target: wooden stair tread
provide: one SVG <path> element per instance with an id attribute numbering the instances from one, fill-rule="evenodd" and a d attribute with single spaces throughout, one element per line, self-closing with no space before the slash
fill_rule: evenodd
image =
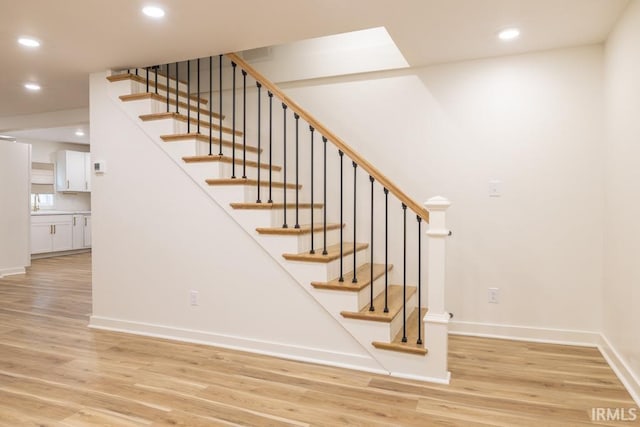
<path id="1" fill-rule="evenodd" d="M 231 203 L 230 205 L 233 209 L 244 210 L 262 210 L 281 209 L 285 208 L 284 203 L 273 203 L 263 202 L 259 203 L 255 202 L 239 202 L 237 203 Z M 298 203 L 298 209 L 311 209 L 311 203 Z M 286 208 L 289 209 L 295 209 L 296 206 L 295 203 L 287 203 Z M 320 203 L 314 203 L 313 206 L 315 208 L 322 208 L 324 204 Z"/>
<path id="2" fill-rule="evenodd" d="M 194 139 L 199 142 L 209 143 L 209 135 L 195 132 L 183 133 L 167 135 L 161 135 L 160 138 L 165 142 L 179 142 L 187 140 Z M 212 136 L 211 141 L 214 147 L 214 156 L 218 154 L 218 148 L 220 144 L 220 139 L 216 136 Z M 258 148 L 251 145 L 247 145 L 244 147 L 247 152 L 258 153 Z M 233 148 L 233 142 L 223 139 L 222 142 L 222 146 Z M 243 149 L 243 145 L 240 141 L 235 143 L 237 151 Z M 264 151 L 261 147 L 260 152 Z M 198 157 L 197 155 L 192 157 Z"/>
<path id="3" fill-rule="evenodd" d="M 302 235 L 311 233 L 311 224 L 301 224 L 299 228 L 295 228 L 294 225 L 289 225 L 288 228 L 278 227 L 261 227 L 255 229 L 259 234 L 278 235 Z M 327 223 L 327 230 L 333 230 L 341 228 L 341 226 L 339 223 Z M 315 233 L 323 232 L 323 223 L 315 223 L 313 228 Z M 343 223 L 342 227 L 344 227 Z"/>
<path id="4" fill-rule="evenodd" d="M 119 98 L 124 102 L 137 101 L 135 100 L 153 99 L 162 102 L 166 104 L 167 100 L 166 96 L 161 95 L 153 92 L 142 92 L 140 93 L 121 95 Z M 215 112 L 212 112 L 206 109 L 204 111 L 201 107 L 201 113 L 199 114 L 208 116 L 212 113 L 212 116 L 218 120 L 221 118 L 219 114 Z M 186 102 L 180 101 L 179 106 L 185 109 L 189 107 Z M 175 98 L 170 97 L 169 102 L 170 105 L 175 106 L 176 102 Z M 197 113 L 197 106 L 191 105 L 191 109 Z M 222 119 L 224 119 L 223 115 Z"/>
<path id="5" fill-rule="evenodd" d="M 344 281 L 340 282 L 338 277 L 335 279 L 328 282 L 312 282 L 311 285 L 317 289 L 323 289 L 343 291 L 351 291 L 356 292 L 361 290 L 371 283 L 371 264 L 367 263 L 357 268 L 356 271 L 357 283 L 352 283 L 354 272 L 351 271 L 343 275 Z M 384 275 L 385 271 L 390 271 L 393 267 L 392 263 L 386 266 L 383 264 L 373 264 L 373 278 L 375 280 Z"/>
<path id="6" fill-rule="evenodd" d="M 235 161 L 235 164 L 242 166 L 243 160 L 236 157 L 235 160 L 230 156 L 214 154 L 211 155 L 186 156 L 182 158 L 185 163 L 196 163 L 215 162 L 232 163 Z M 258 162 L 251 160 L 245 160 L 246 167 L 258 168 Z M 260 169 L 269 169 L 269 165 L 264 163 L 260 163 Z M 280 171 L 281 167 L 272 164 L 271 169 L 275 171 Z"/>
<path id="7" fill-rule="evenodd" d="M 421 334 L 422 344 L 417 344 L 418 332 L 418 308 L 415 308 L 407 319 L 407 329 L 406 327 L 407 342 L 402 342 L 402 331 L 401 329 L 390 343 L 375 341 L 372 344 L 375 348 L 410 353 L 420 355 L 426 355 L 428 351 L 425 346 L 424 341 L 424 327 L 421 327 L 420 336 Z M 424 318 L 427 311 L 427 309 L 423 307 L 420 311 L 420 319 Z"/>
<path id="8" fill-rule="evenodd" d="M 388 290 L 388 312 L 384 313 L 384 291 L 374 298 L 374 303 L 375 311 L 369 311 L 369 303 L 364 308 L 357 312 L 346 311 L 342 311 L 341 315 L 346 318 L 383 322 L 391 322 L 396 315 L 402 310 L 403 300 L 403 285 L 389 285 Z M 407 301 L 416 291 L 416 287 L 411 286 L 407 286 L 406 297 Z"/>
<path id="9" fill-rule="evenodd" d="M 173 119 L 185 122 L 188 120 L 187 116 L 181 113 L 171 112 L 161 112 L 159 113 L 153 113 L 140 115 L 140 119 L 144 121 L 149 121 L 169 119 Z M 208 128 L 209 126 L 209 122 L 205 120 L 200 120 L 200 126 Z M 231 128 L 223 126 L 222 131 L 226 133 L 232 133 L 233 131 Z M 197 125 L 198 121 L 195 117 L 191 116 L 190 121 L 193 125 Z M 212 129 L 219 130 L 220 126 L 215 123 L 211 124 Z M 236 130 L 235 132 L 236 136 L 243 136 L 242 131 Z"/>
<path id="10" fill-rule="evenodd" d="M 146 84 L 146 78 L 139 75 L 123 73 L 106 77 L 109 82 L 114 82 L 127 80 L 131 80 L 135 81 L 139 83 Z M 204 104 L 208 104 L 208 100 L 197 96 L 192 94 L 189 98 L 194 101 L 198 101 Z M 160 77 L 166 80 L 166 76 L 162 76 L 161 74 L 158 74 L 159 81 L 158 82 L 158 89 L 166 91 L 166 85 L 160 81 Z M 187 98 L 187 93 L 183 91 L 179 92 L 180 97 Z M 176 92 L 175 88 L 169 88 L 169 92 L 173 94 Z M 150 85 L 150 90 L 155 80 L 150 79 L 149 81 Z M 172 81 L 175 82 L 175 79 L 171 78 Z M 185 84 L 187 82 L 179 82 Z M 153 87 L 155 90 L 155 85 Z"/>
<path id="11" fill-rule="evenodd" d="M 283 254 L 283 257 L 288 260 L 295 261 L 302 261 L 311 262 L 326 263 L 340 258 L 340 244 L 335 244 L 337 245 L 328 246 L 326 255 L 322 254 L 322 248 L 316 249 L 314 254 L 312 254 L 307 251 L 297 254 Z M 344 242 L 343 245 L 343 257 L 354 252 L 354 245 L 356 252 L 369 247 L 368 243 L 360 243 Z"/>
<path id="12" fill-rule="evenodd" d="M 220 185 L 247 185 L 254 186 L 259 182 L 255 179 L 243 178 L 238 177 L 238 178 L 207 179 L 206 183 L 213 186 Z M 272 181 L 272 188 L 283 188 L 285 183 L 280 182 Z M 269 186 L 269 181 L 264 179 L 260 181 L 260 186 Z M 296 189 L 296 185 L 292 183 L 287 183 L 286 185 L 288 189 Z M 302 187 L 302 185 L 298 185 L 298 189 Z"/>

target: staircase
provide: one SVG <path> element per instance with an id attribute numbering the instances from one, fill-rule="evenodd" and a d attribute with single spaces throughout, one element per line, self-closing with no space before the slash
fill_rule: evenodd
<path id="1" fill-rule="evenodd" d="M 411 199 L 375 168 L 236 54 L 228 55 L 111 73 L 107 78 L 109 95 L 178 166 L 199 185 L 284 269 L 329 313 L 349 332 L 384 369 L 392 375 L 442 382 L 450 380 L 446 361 L 448 315 L 444 310 L 444 239 L 446 234 L 444 214 L 449 202 L 436 197 L 427 204 L 429 212 Z M 426 231 L 430 239 L 423 255 L 422 236 Z"/>

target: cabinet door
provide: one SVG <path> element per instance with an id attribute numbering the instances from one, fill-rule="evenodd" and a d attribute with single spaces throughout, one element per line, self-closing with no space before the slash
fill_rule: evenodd
<path id="1" fill-rule="evenodd" d="M 31 253 L 34 254 L 50 252 L 52 251 L 52 233 L 53 229 L 51 224 L 47 223 L 32 223 L 31 228 Z"/>
<path id="2" fill-rule="evenodd" d="M 84 216 L 84 247 L 91 247 L 91 241 L 92 237 L 91 232 L 91 216 Z"/>
<path id="3" fill-rule="evenodd" d="M 73 249 L 80 249 L 84 247 L 84 217 L 81 215 L 74 215 L 73 218 L 72 234 L 73 238 Z"/>
<path id="4" fill-rule="evenodd" d="M 63 191 L 75 192 L 86 191 L 85 172 L 85 157 L 83 152 L 69 151 L 66 150 L 58 152 L 56 168 L 57 168 L 56 177 L 57 180 L 56 187 L 58 191 Z"/>
<path id="5" fill-rule="evenodd" d="M 90 153 L 84 153 L 84 163 L 85 185 L 85 191 L 91 191 L 91 183 L 92 169 L 91 158 Z"/>
<path id="6" fill-rule="evenodd" d="M 73 249 L 73 228 L 72 221 L 68 221 L 70 222 L 53 224 L 54 229 L 53 240 L 53 251 L 62 251 L 69 250 Z"/>

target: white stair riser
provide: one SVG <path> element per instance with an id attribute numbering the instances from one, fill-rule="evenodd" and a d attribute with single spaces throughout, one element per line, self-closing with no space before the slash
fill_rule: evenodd
<path id="1" fill-rule="evenodd" d="M 187 170 L 202 170 L 202 175 L 198 175 L 204 179 L 223 179 L 232 178 L 233 174 L 232 164 L 227 162 L 219 161 L 213 161 L 209 162 L 198 162 L 186 163 Z M 164 143 L 165 150 L 171 153 L 174 157 L 182 161 L 183 157 L 188 157 L 193 155 L 194 143 L 182 142 L 168 142 Z M 253 166 L 247 165 L 245 170 L 247 178 L 252 179 L 257 179 L 258 169 Z M 242 164 L 235 163 L 235 178 L 242 178 L 243 170 Z M 264 182 L 265 169 L 261 170 L 261 180 Z M 274 172 L 273 179 L 279 180 L 278 172 Z M 268 226 L 268 223 L 262 223 L 261 226 Z M 178 153 L 180 155 L 174 156 L 174 153 Z M 214 154 L 214 158 L 218 157 Z"/>
<path id="2" fill-rule="evenodd" d="M 254 229 L 260 227 L 277 227 L 283 225 L 284 209 L 233 209 L 232 214 L 240 222 L 247 225 L 249 229 Z M 311 224 L 311 209 L 307 208 L 299 208 L 299 224 Z M 287 223 L 295 222 L 295 209 L 287 209 Z M 314 210 L 314 219 L 317 224 L 320 217 L 321 219 L 322 209 L 318 208 Z"/>
<path id="3" fill-rule="evenodd" d="M 298 236 L 294 235 L 273 235 L 259 234 L 257 238 L 263 246 L 273 253 L 299 253 L 311 251 L 311 235 L 307 234 Z M 339 241 L 339 230 L 331 230 L 327 232 L 327 245 L 337 244 Z M 314 235 L 314 243 L 321 242 L 323 237 L 322 232 L 316 232 Z M 289 223 L 289 228 L 293 228 L 293 224 Z"/>
<path id="4" fill-rule="evenodd" d="M 155 84 L 155 76 L 154 72 L 150 68 L 149 73 L 149 90 L 154 92 Z M 166 78 L 159 74 L 158 75 L 157 80 L 159 85 L 166 86 Z M 138 69 L 138 76 L 144 80 L 146 80 L 146 69 Z M 187 84 L 180 81 L 179 86 L 179 90 L 183 92 L 187 92 Z M 173 78 L 169 78 L 169 84 L 170 88 L 175 90 L 176 84 L 176 80 Z M 146 89 L 146 82 L 141 83 L 139 82 L 133 82 L 141 87 L 141 92 L 144 92 Z M 130 69 L 130 74 L 135 74 L 136 69 Z"/>
<path id="5" fill-rule="evenodd" d="M 284 209 L 272 209 L 271 212 L 270 219 L 262 224 L 269 224 L 271 227 L 281 225 L 284 223 Z M 298 213 L 298 224 L 311 224 L 311 208 L 299 208 Z M 293 223 L 295 226 L 296 213 L 295 209 L 286 209 L 286 215 L 287 223 L 289 224 Z M 316 208 L 312 211 L 314 212 L 313 219 L 316 224 L 320 223 L 322 219 L 322 208 Z M 289 202 L 287 203 L 295 203 L 295 198 Z"/>
<path id="6" fill-rule="evenodd" d="M 134 82 L 130 80 L 120 80 L 122 81 L 117 81 L 109 83 L 108 89 L 109 95 L 114 99 L 119 99 L 119 96 L 124 95 L 128 95 L 134 93 Z"/>
<path id="7" fill-rule="evenodd" d="M 393 319 L 390 325 L 390 334 L 387 340 L 393 340 L 398 333 L 401 332 L 403 324 L 403 314 L 402 309 L 399 314 Z M 413 310 L 417 305 L 417 298 L 416 294 L 412 294 L 407 300 L 406 305 L 406 316 L 408 317 Z M 407 329 L 409 326 L 407 323 Z M 407 292 L 409 289 L 407 287 Z"/>
<path id="8" fill-rule="evenodd" d="M 187 133 L 187 130 L 192 133 L 197 133 L 197 123 L 193 122 L 188 128 L 186 121 L 177 121 L 176 133 Z M 223 129 L 222 134 L 222 139 L 225 140 L 232 141 L 232 136 L 231 127 L 224 125 L 230 129 L 227 130 Z M 209 128 L 206 123 L 202 123 L 200 127 L 200 133 L 204 135 L 209 135 Z M 235 138 L 235 143 L 242 145 L 243 137 L 237 134 Z M 212 135 L 215 137 L 219 137 L 220 133 L 219 129 L 214 127 L 212 130 Z M 191 119 L 195 120 L 196 116 L 192 115 Z M 218 125 L 214 121 L 214 126 Z M 241 129 L 236 129 L 237 132 Z"/>
<path id="9" fill-rule="evenodd" d="M 356 311 L 360 310 L 366 306 L 369 306 L 371 297 L 370 290 L 370 285 L 357 292 L 357 302 L 358 302 Z M 374 299 L 384 291 L 385 280 L 385 276 L 383 275 L 377 279 L 373 282 L 373 286 L 374 292 L 373 291 Z M 378 310 L 383 310 L 384 307 L 374 307 Z M 389 285 L 391 285 L 391 277 L 389 271 Z"/>
<path id="10" fill-rule="evenodd" d="M 285 260 L 284 263 L 289 271 L 298 279 L 300 283 L 310 283 L 314 281 L 325 282 L 331 280 L 339 275 L 339 258 L 328 263 L 321 263 L 301 261 L 293 261 Z M 368 255 L 368 249 L 363 249 L 358 251 L 356 257 L 357 267 L 365 263 Z M 353 266 L 353 254 L 343 256 L 344 266 Z M 317 254 L 322 253 L 322 242 L 320 238 L 320 248 L 315 249 Z"/>
<path id="11" fill-rule="evenodd" d="M 256 202 L 258 194 L 257 185 L 253 185 L 245 187 L 244 199 L 235 201 Z M 273 187 L 271 193 L 272 201 L 277 203 L 284 202 L 284 189 Z M 268 185 L 262 185 L 260 191 L 260 197 L 263 202 L 269 201 L 269 189 Z M 286 202 L 289 203 L 295 201 L 295 196 L 296 190 L 292 188 L 286 189 Z M 268 177 L 261 182 L 268 184 Z"/>

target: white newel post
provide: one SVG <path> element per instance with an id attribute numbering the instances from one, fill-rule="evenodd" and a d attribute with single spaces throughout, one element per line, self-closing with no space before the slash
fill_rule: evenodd
<path id="1" fill-rule="evenodd" d="M 445 274 L 446 252 L 446 240 L 450 231 L 446 228 L 445 213 L 451 203 L 445 197 L 435 196 L 424 204 L 429 213 L 429 226 L 426 232 L 428 239 L 427 262 L 427 303 L 428 311 L 424 318 L 425 342 L 429 351 L 429 355 L 435 375 L 448 382 L 450 375 L 447 362 L 448 348 L 448 332 L 449 314 L 445 309 Z"/>

